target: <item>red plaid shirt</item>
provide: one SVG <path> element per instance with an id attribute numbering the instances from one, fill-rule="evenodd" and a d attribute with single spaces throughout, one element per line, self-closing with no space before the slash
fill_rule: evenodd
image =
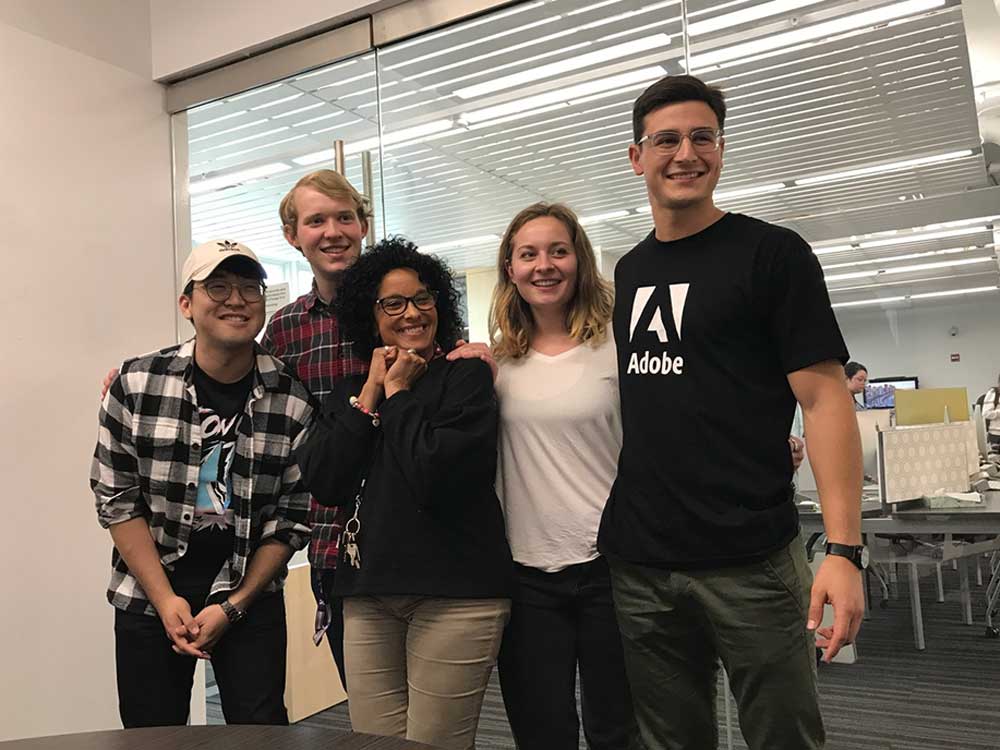
<path id="1" fill-rule="evenodd" d="M 334 312 L 317 294 L 315 284 L 310 292 L 275 312 L 267 326 L 261 344 L 263 348 L 280 359 L 295 372 L 315 398 L 321 400 L 330 392 L 335 381 L 349 375 L 367 373 L 368 364 L 354 355 L 351 342 L 342 340 Z M 308 521 L 313 529 L 309 549 L 309 559 L 314 571 L 335 569 L 337 565 L 340 535 L 348 508 L 328 508 L 320 505 L 312 498 Z"/>

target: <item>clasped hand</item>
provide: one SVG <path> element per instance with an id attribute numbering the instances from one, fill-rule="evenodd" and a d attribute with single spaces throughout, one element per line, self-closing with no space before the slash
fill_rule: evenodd
<path id="1" fill-rule="evenodd" d="M 157 609 L 168 638 L 172 644 L 172 649 L 175 653 L 203 659 L 210 659 L 212 650 L 229 626 L 229 620 L 219 604 L 208 605 L 196 614 L 192 615 L 188 602 L 180 596 L 174 596 Z"/>

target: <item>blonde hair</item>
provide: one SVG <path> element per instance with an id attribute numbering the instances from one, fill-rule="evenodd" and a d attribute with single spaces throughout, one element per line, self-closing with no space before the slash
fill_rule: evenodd
<path id="1" fill-rule="evenodd" d="M 516 215 L 506 230 L 499 249 L 497 265 L 497 284 L 493 293 L 489 316 L 490 338 L 494 356 L 498 361 L 507 358 L 517 359 L 527 354 L 534 330 L 534 320 L 530 307 L 519 294 L 508 272 L 512 256 L 514 237 L 525 224 L 537 218 L 551 217 L 560 221 L 568 230 L 577 259 L 577 275 L 576 288 L 566 311 L 566 329 L 572 338 L 596 346 L 606 340 L 613 309 L 613 286 L 600 275 L 594 250 L 575 213 L 565 204 L 538 202 L 524 209 Z"/>
<path id="2" fill-rule="evenodd" d="M 294 234 L 297 229 L 298 211 L 294 198 L 295 191 L 301 187 L 309 187 L 334 200 L 346 200 L 353 204 L 360 222 L 368 222 L 369 212 L 366 199 L 357 191 L 343 175 L 331 169 L 322 169 L 307 174 L 300 179 L 283 198 L 279 207 L 279 214 L 283 226 L 290 227 Z"/>

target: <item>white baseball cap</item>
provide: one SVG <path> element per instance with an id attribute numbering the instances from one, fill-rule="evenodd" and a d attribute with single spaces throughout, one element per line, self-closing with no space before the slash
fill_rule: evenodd
<path id="1" fill-rule="evenodd" d="M 256 265 L 260 273 L 261 279 L 266 278 L 266 273 L 258 258 L 251 249 L 242 243 L 225 240 L 212 240 L 199 245 L 193 249 L 184 264 L 181 276 L 181 288 L 185 289 L 190 282 L 205 280 L 223 262 L 233 257 L 241 256 L 249 259 Z"/>

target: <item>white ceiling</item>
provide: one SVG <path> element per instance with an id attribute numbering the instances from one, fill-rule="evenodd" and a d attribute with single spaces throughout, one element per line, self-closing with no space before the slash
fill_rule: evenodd
<path id="1" fill-rule="evenodd" d="M 264 256 L 297 258 L 281 237 L 277 201 L 305 171 L 330 164 L 333 139 L 344 139 L 348 150 L 373 149 L 377 233 L 401 233 L 448 259 L 455 269 L 493 265 L 498 236 L 516 211 L 537 199 L 568 202 L 586 220 L 593 243 L 612 256 L 627 251 L 651 229 L 642 180 L 631 173 L 627 160 L 632 102 L 644 87 L 664 73 L 682 72 L 686 58 L 681 2 L 538 0 L 408 42 L 190 111 L 189 163 L 193 191 L 202 179 L 217 179 L 216 190 L 192 195 L 192 223 L 195 240 L 235 234 Z M 686 4 L 692 72 L 725 89 L 729 106 L 725 168 L 717 195 L 720 206 L 791 226 L 819 248 L 855 244 L 854 248 L 820 254 L 836 303 L 997 286 L 991 217 L 1000 216 L 1000 188 L 987 189 L 962 9 L 959 0 L 714 2 L 691 0 Z M 981 229 L 952 238 L 924 239 L 928 231 L 897 234 L 913 241 L 864 247 L 863 235 L 976 218 Z M 986 257 L 994 259 L 896 273 L 897 268 Z M 283 171 L 267 178 L 241 181 L 239 172 L 258 167 Z M 360 156 L 348 156 L 347 175 L 360 188 Z M 381 170 L 377 145 L 380 103 L 383 141 Z M 898 260 L 960 246 L 967 250 Z M 879 274 L 842 280 L 833 277 L 872 272 Z"/>

